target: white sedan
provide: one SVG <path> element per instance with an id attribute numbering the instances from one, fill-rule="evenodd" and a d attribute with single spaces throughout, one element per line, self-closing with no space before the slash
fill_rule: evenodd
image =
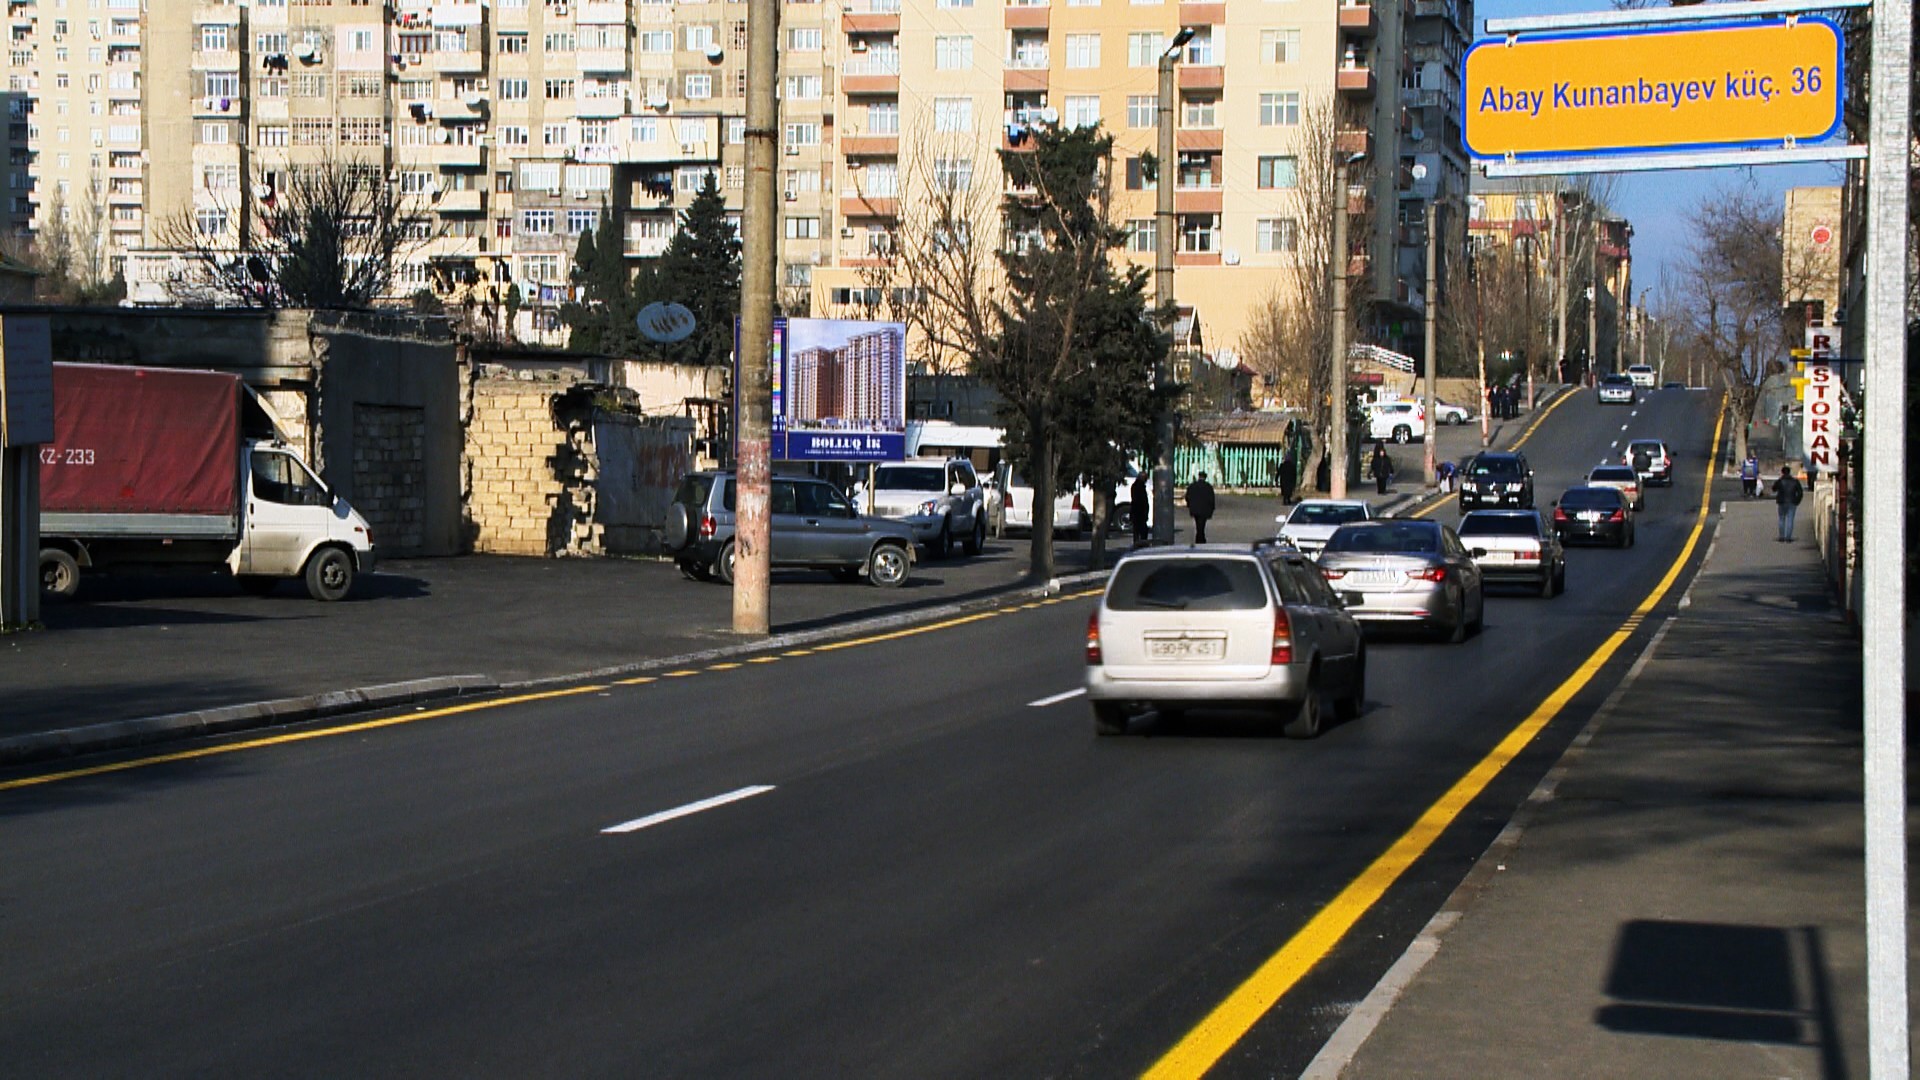
<path id="1" fill-rule="evenodd" d="M 1276 532 L 1279 538 L 1305 554 L 1315 555 L 1323 549 L 1328 539 L 1339 526 L 1350 522 L 1370 520 L 1373 516 L 1371 507 L 1366 501 L 1358 500 L 1306 499 L 1296 504 L 1290 512 L 1276 517 Z"/>

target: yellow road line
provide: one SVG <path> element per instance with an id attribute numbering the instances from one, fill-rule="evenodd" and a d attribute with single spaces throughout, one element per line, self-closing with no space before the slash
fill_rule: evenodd
<path id="1" fill-rule="evenodd" d="M 718 672 L 727 671 L 739 668 L 744 665 L 739 662 L 728 662 L 709 665 L 706 670 L 712 672 Z"/>
<path id="2" fill-rule="evenodd" d="M 777 655 L 767 655 L 749 658 L 747 663 L 754 664 L 764 664 L 776 662 L 782 658 Z"/>
<path id="3" fill-rule="evenodd" d="M 1533 435 L 1535 431 L 1552 412 L 1577 395 L 1578 389 L 1569 391 L 1556 400 L 1538 415 L 1515 441 L 1511 444 L 1510 449 L 1517 450 Z"/>
<path id="4" fill-rule="evenodd" d="M 1147 1080 L 1202 1077 L 1287 993 L 1328 954 L 1504 768 L 1553 720 L 1631 638 L 1630 629 L 1619 628 L 1527 717 L 1416 820 L 1411 827 L 1204 1019 L 1145 1073 Z M 1633 613 L 1632 620 L 1642 620 L 1663 600 L 1695 550 L 1707 520 L 1715 461 L 1708 462 L 1696 520 L 1678 558 Z M 1727 413 L 1723 405 L 1712 444 L 1717 446 Z"/>
<path id="5" fill-rule="evenodd" d="M 592 685 L 469 703 L 355 723 L 349 725 L 270 736 L 214 747 L 206 747 L 120 762 L 1 782 L 0 791 L 5 791 L 168 763 L 200 759 L 265 747 L 332 737 L 498 707 L 573 696 L 605 690 L 606 685 Z"/>
<path id="6" fill-rule="evenodd" d="M 692 677 L 701 673 L 695 669 L 680 669 L 674 671 L 664 672 L 662 677 L 671 678 L 681 678 Z"/>
<path id="7" fill-rule="evenodd" d="M 657 681 L 657 676 L 638 676 L 638 677 L 616 680 L 614 684 L 628 686 L 643 685 Z"/>
<path id="8" fill-rule="evenodd" d="M 1451 501 L 1457 498 L 1457 493 L 1448 493 L 1411 515 L 1416 518 L 1424 517 L 1437 511 Z"/>

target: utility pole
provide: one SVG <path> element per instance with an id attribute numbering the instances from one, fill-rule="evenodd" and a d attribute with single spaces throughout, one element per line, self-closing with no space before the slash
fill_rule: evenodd
<path id="1" fill-rule="evenodd" d="M 1175 242 L 1175 186 L 1177 178 L 1174 123 L 1175 69 L 1180 50 L 1194 37 L 1194 29 L 1182 26 L 1159 58 L 1157 110 L 1158 160 L 1155 179 L 1156 191 L 1155 241 L 1156 259 L 1154 282 L 1156 305 L 1168 314 L 1170 335 L 1167 350 L 1159 357 L 1155 375 L 1156 387 L 1172 386 L 1175 377 L 1173 351 L 1177 345 L 1170 332 L 1177 323 L 1174 286 Z M 1174 509 L 1172 466 L 1175 431 L 1173 402 L 1162 398 L 1156 418 L 1156 436 L 1159 446 L 1152 473 L 1152 525 L 1154 544 L 1164 546 L 1173 543 Z"/>
<path id="2" fill-rule="evenodd" d="M 1537 399 L 1535 372 L 1540 360 L 1534 355 L 1532 335 L 1535 331 L 1534 316 L 1534 278 L 1536 273 L 1535 262 L 1537 239 L 1537 224 L 1527 237 L 1526 249 L 1525 308 L 1526 344 L 1527 354 L 1525 360 L 1527 384 L 1526 401 L 1529 412 L 1536 407 Z"/>
<path id="3" fill-rule="evenodd" d="M 770 630 L 771 355 L 777 250 L 776 155 L 778 54 L 777 44 L 780 0 L 748 0 L 748 81 L 745 124 L 747 174 L 743 218 L 743 268 L 738 366 L 736 466 L 736 513 L 733 604 L 733 628 L 736 633 L 766 635 Z"/>
<path id="4" fill-rule="evenodd" d="M 1556 311 L 1557 327 L 1556 344 L 1557 378 L 1570 380 L 1571 372 L 1567 365 L 1569 249 L 1570 244 L 1568 225 L 1567 202 L 1570 193 L 1556 191 L 1558 214 L 1555 238 L 1558 255 L 1556 269 Z"/>
<path id="5" fill-rule="evenodd" d="M 1484 324 L 1484 300 L 1482 286 L 1477 271 L 1476 256 L 1470 252 L 1469 257 L 1470 274 L 1473 282 L 1476 356 L 1481 397 L 1480 424 L 1481 445 L 1483 450 L 1489 446 L 1491 441 L 1488 385 L 1487 381 Z"/>
<path id="6" fill-rule="evenodd" d="M 1598 382 L 1600 354 L 1597 337 L 1597 311 L 1600 295 L 1599 254 L 1598 234 L 1599 224 L 1596 216 L 1594 216 L 1591 258 L 1588 265 L 1590 284 L 1588 291 L 1587 334 L 1588 369 L 1590 381 Z"/>
<path id="7" fill-rule="evenodd" d="M 1335 213 L 1333 225 L 1333 277 L 1331 404 L 1332 419 L 1327 445 L 1329 459 L 1330 496 L 1336 499 L 1345 498 L 1347 493 L 1348 419 L 1347 386 L 1347 281 L 1350 256 L 1348 237 L 1349 198 L 1348 178 L 1351 164 L 1361 159 L 1363 155 L 1337 155 L 1334 179 Z"/>
<path id="8" fill-rule="evenodd" d="M 1423 460 L 1425 483 L 1428 489 L 1436 489 L 1438 484 L 1436 455 L 1437 409 L 1435 384 L 1437 363 L 1437 271 L 1438 237 L 1437 202 L 1429 199 L 1426 209 L 1426 270 L 1424 336 L 1425 362 L 1424 369 L 1425 427 Z"/>

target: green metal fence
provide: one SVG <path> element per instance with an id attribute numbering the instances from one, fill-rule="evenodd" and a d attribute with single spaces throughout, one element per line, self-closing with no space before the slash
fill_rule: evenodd
<path id="1" fill-rule="evenodd" d="M 1286 448 L 1277 444 L 1203 444 L 1176 446 L 1173 458 L 1174 483 L 1178 486 L 1188 485 L 1204 470 L 1213 486 L 1231 488 L 1277 488 Z"/>

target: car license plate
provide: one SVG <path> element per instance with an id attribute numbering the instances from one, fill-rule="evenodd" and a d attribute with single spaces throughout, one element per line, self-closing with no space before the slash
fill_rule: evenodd
<path id="1" fill-rule="evenodd" d="M 1513 561 L 1516 555 L 1511 551 L 1497 550 L 1488 551 L 1486 558 L 1490 561 L 1502 562 Z"/>
<path id="2" fill-rule="evenodd" d="M 1601 518 L 1601 514 L 1597 511 L 1582 511 L 1577 515 L 1580 520 L 1588 522 L 1598 522 Z"/>
<path id="3" fill-rule="evenodd" d="M 1359 585 L 1396 585 L 1402 580 L 1403 575 L 1395 571 L 1370 570 L 1354 572 L 1350 575 L 1352 582 Z"/>
<path id="4" fill-rule="evenodd" d="M 1165 661 L 1197 661 L 1218 660 L 1224 658 L 1226 641 L 1224 635 L 1193 636 L 1183 635 L 1150 635 L 1145 640 L 1147 654 L 1151 659 Z"/>

